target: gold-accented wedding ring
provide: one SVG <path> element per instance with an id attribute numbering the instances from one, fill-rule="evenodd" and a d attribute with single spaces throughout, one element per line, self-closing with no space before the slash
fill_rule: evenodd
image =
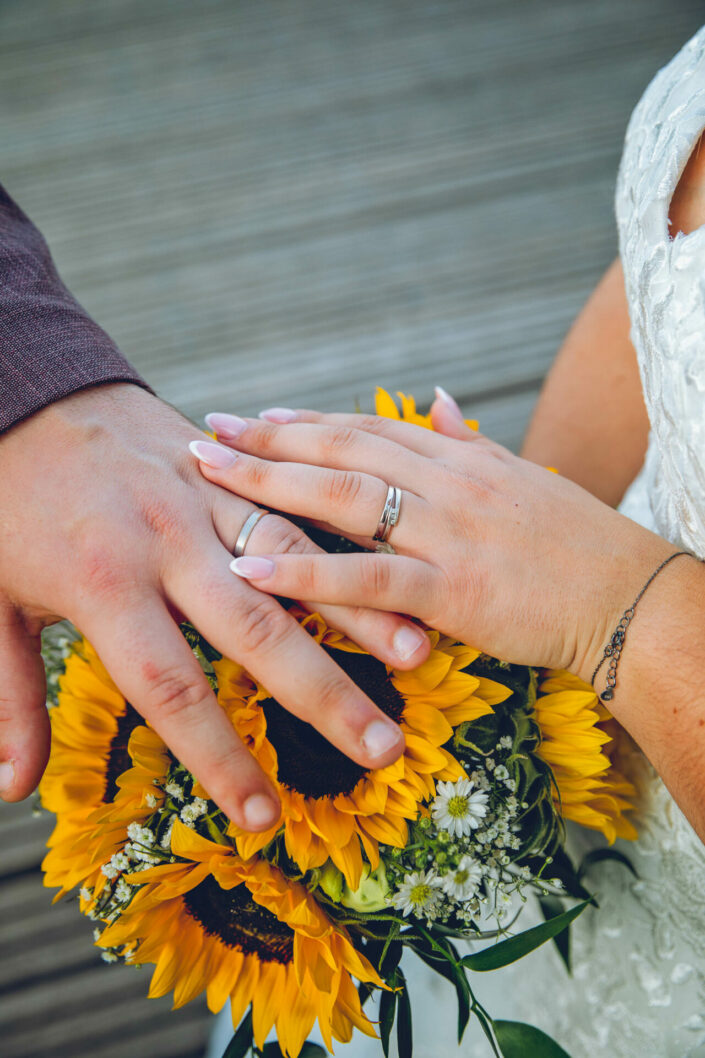
<path id="1" fill-rule="evenodd" d="M 373 540 L 377 542 L 376 550 L 380 552 L 395 553 L 391 545 L 386 542 L 392 530 L 399 520 L 401 506 L 402 492 L 400 488 L 389 485 L 385 502 Z"/>
<path id="2" fill-rule="evenodd" d="M 235 558 L 239 558 L 243 556 L 250 537 L 255 527 L 262 518 L 271 512 L 265 509 L 257 509 L 248 516 L 241 529 L 232 552 Z"/>

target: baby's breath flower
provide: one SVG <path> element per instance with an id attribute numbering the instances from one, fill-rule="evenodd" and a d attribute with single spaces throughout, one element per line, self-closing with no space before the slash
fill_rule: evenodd
<path id="1" fill-rule="evenodd" d="M 143 826 L 136 822 L 131 822 L 127 828 L 127 834 L 132 842 L 141 844 L 147 846 L 153 846 L 155 838 L 153 831 L 150 828 Z"/>
<path id="2" fill-rule="evenodd" d="M 183 787 L 174 781 L 171 781 L 165 785 L 165 792 L 175 800 L 183 801 L 185 796 Z"/>
<path id="3" fill-rule="evenodd" d="M 188 826 L 193 826 L 193 823 L 207 812 L 208 804 L 203 798 L 195 798 L 190 804 L 186 805 L 181 809 L 180 816 L 181 821 Z"/>

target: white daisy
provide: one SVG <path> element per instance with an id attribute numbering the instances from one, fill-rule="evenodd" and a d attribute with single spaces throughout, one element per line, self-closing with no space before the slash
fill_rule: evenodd
<path id="1" fill-rule="evenodd" d="M 412 914 L 419 917 L 433 917 L 440 898 L 437 879 L 433 870 L 427 871 L 418 871 L 407 874 L 392 898 L 392 903 L 395 908 L 402 911 L 404 916 Z"/>
<path id="2" fill-rule="evenodd" d="M 483 872 L 479 863 L 469 855 L 465 855 L 461 859 L 456 869 L 448 872 L 441 879 L 442 888 L 448 896 L 457 901 L 465 901 L 474 896 L 482 880 Z"/>
<path id="3" fill-rule="evenodd" d="M 488 794 L 484 791 L 474 789 L 474 783 L 469 779 L 461 779 L 456 782 L 438 782 L 436 796 L 433 803 L 431 813 L 437 828 L 445 830 L 453 837 L 460 837 L 468 834 L 479 826 L 487 813 Z"/>

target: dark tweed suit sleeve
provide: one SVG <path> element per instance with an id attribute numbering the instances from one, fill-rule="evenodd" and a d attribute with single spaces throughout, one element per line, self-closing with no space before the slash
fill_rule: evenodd
<path id="1" fill-rule="evenodd" d="M 97 384 L 122 381 L 149 387 L 120 353 L 108 335 L 87 315 L 60 280 L 46 243 L 39 232 L 0 185 L 0 430 L 4 430 L 54 401 L 80 389 Z"/>

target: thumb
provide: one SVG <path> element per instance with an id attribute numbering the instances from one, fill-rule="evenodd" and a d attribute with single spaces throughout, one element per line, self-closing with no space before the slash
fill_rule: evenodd
<path id="1" fill-rule="evenodd" d="M 431 408 L 431 421 L 435 431 L 451 438 L 462 440 L 471 440 L 477 437 L 477 433 L 466 425 L 463 415 L 456 402 L 442 387 L 438 386 L 435 389 L 436 399 Z"/>
<path id="2" fill-rule="evenodd" d="M 12 802 L 21 800 L 29 795 L 37 785 L 46 765 L 50 742 L 50 728 L 46 702 L 46 691 L 43 665 L 37 642 L 27 632 L 18 614 L 13 611 L 0 612 L 0 798 Z"/>

